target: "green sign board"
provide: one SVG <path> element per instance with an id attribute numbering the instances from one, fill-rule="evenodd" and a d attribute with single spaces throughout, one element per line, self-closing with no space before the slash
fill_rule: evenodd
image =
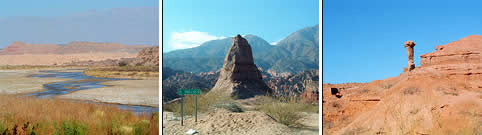
<path id="1" fill-rule="evenodd" d="M 177 92 L 177 94 L 182 95 L 196 95 L 195 98 L 195 122 L 197 122 L 197 95 L 200 95 L 201 92 L 200 89 L 179 89 Z M 183 126 L 183 97 L 185 96 L 181 96 L 181 126 Z"/>
<path id="2" fill-rule="evenodd" d="M 200 89 L 179 89 L 177 92 L 178 95 L 200 95 L 201 91 Z"/>

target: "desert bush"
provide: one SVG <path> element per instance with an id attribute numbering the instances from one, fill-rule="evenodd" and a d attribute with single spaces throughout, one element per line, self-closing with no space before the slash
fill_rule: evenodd
<path id="1" fill-rule="evenodd" d="M 301 108 L 293 104 L 279 102 L 275 102 L 273 103 L 267 103 L 260 106 L 260 110 L 266 113 L 272 117 L 272 118 L 281 123 L 285 125 L 293 127 L 301 125 L 297 122 L 297 121 L 303 117 L 299 114 L 299 109 Z"/>
<path id="2" fill-rule="evenodd" d="M 382 88 L 386 89 L 390 89 L 393 85 L 394 84 L 386 84 L 386 83 L 382 85 Z"/>
<path id="3" fill-rule="evenodd" d="M 128 65 L 128 62 L 124 61 L 122 61 L 117 64 L 121 67 L 123 67 Z"/>
<path id="4" fill-rule="evenodd" d="M 208 94 L 206 93 L 201 93 L 201 95 L 198 95 L 198 113 L 206 112 L 209 111 L 209 108 L 214 107 L 218 104 L 229 103 L 234 101 L 232 98 L 223 96 L 217 93 L 212 93 L 212 92 Z M 183 109 L 184 115 L 194 115 L 195 113 L 195 96 L 193 95 L 185 95 L 183 99 Z M 175 115 L 180 116 L 181 112 L 181 101 L 179 100 L 177 101 L 169 104 L 163 105 L 163 110 L 167 111 L 174 112 Z"/>
<path id="5" fill-rule="evenodd" d="M 238 104 L 233 102 L 228 102 L 230 103 L 223 103 L 214 105 L 214 107 L 219 108 L 223 108 L 228 110 L 232 112 L 244 112 L 244 111 Z"/>
<path id="6" fill-rule="evenodd" d="M 405 88 L 403 91 L 403 94 L 406 95 L 412 95 L 416 93 L 420 92 L 418 88 L 416 87 L 407 87 L 409 88 Z"/>
<path id="7" fill-rule="evenodd" d="M 255 109 L 266 113 L 276 120 L 277 121 L 283 124 L 288 126 L 295 127 L 300 125 L 297 121 L 302 118 L 301 112 L 305 112 L 318 113 L 318 105 L 308 104 L 306 104 L 302 101 L 301 101 L 299 97 L 285 97 L 281 96 L 273 97 L 274 98 L 270 97 L 263 96 L 262 99 L 262 104 Z"/>

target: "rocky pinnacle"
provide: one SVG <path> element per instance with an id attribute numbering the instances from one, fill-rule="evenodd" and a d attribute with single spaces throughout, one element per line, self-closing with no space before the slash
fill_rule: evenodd
<path id="1" fill-rule="evenodd" d="M 407 52 L 408 60 L 408 71 L 410 71 L 414 69 L 415 67 L 413 56 L 414 55 L 414 51 L 413 49 L 416 44 L 413 41 L 409 40 L 410 41 L 406 41 L 404 44 L 405 47 Z"/>
<path id="2" fill-rule="evenodd" d="M 272 93 L 268 86 L 263 82 L 262 76 L 257 67 L 254 63 L 251 46 L 249 45 L 248 41 L 241 36 L 238 35 L 233 38 L 233 41 L 225 57 L 223 66 L 220 73 L 218 80 L 213 88 L 210 93 L 220 93 L 223 95 L 228 95 L 232 97 L 245 98 L 253 97 L 256 95 L 263 95 L 267 93 Z"/>

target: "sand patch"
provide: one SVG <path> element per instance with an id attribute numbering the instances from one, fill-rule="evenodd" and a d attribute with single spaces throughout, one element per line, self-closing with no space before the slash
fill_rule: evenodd
<path id="1" fill-rule="evenodd" d="M 30 75 L 35 74 L 43 74 L 38 72 L 40 70 L 0 70 L 0 94 L 22 94 L 36 92 L 43 91 L 43 84 L 65 81 L 69 80 L 71 79 L 49 78 L 41 78 L 29 77 Z"/>

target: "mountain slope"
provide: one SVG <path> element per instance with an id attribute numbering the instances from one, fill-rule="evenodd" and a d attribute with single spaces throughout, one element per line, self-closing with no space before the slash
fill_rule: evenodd
<path id="1" fill-rule="evenodd" d="M 232 37 L 222 39 L 218 40 L 214 40 L 208 41 L 202 44 L 198 47 L 191 48 L 187 49 L 177 50 L 170 52 L 164 54 L 163 56 L 167 58 L 211 58 L 220 57 L 224 58 L 224 57 L 227 52 L 232 41 Z M 273 46 L 263 39 L 254 35 L 248 35 L 243 36 L 243 37 L 248 40 L 248 41 L 252 47 L 253 53 L 253 55 L 259 55 L 265 51 L 271 49 Z"/>
<path id="2" fill-rule="evenodd" d="M 277 46 L 262 56 L 265 61 L 272 63 L 271 70 L 277 71 L 292 72 L 298 72 L 302 71 L 306 69 L 316 69 L 320 67 L 318 67 L 319 59 L 318 61 L 319 55 L 319 32 L 318 25 L 310 27 L 308 27 L 297 31 L 286 38 L 280 41 Z"/>
<path id="3" fill-rule="evenodd" d="M 255 64 L 260 67 L 268 71 L 296 73 L 309 69 L 318 69 L 318 62 L 319 38 L 318 25 L 309 27 L 296 31 L 286 38 L 282 40 L 275 46 L 271 45 L 263 39 L 253 35 L 242 36 L 247 39 L 252 48 Z M 214 40 L 206 42 L 197 47 L 169 52 L 163 54 L 164 66 L 180 70 L 191 72 L 202 72 L 215 71 L 220 69 L 223 63 L 223 59 L 232 41 L 232 37 L 219 40 Z"/>

